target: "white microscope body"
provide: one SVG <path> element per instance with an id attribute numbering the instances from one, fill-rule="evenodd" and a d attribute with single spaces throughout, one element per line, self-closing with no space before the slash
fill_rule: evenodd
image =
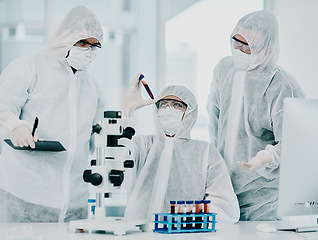
<path id="1" fill-rule="evenodd" d="M 121 217 L 106 217 L 106 212 L 103 200 L 112 198 L 112 195 L 116 188 L 120 187 L 124 179 L 124 168 L 133 168 L 134 164 L 134 161 L 129 159 L 131 154 L 130 148 L 131 144 L 131 139 L 135 132 L 133 128 L 129 127 L 123 129 L 122 125 L 121 112 L 119 111 L 104 111 L 104 121 L 99 123 L 93 127 L 93 132 L 95 136 L 95 148 L 96 160 L 91 160 L 91 169 L 84 171 L 83 178 L 85 182 L 92 184 L 92 192 L 96 194 L 96 201 L 95 214 L 93 219 L 89 219 L 74 221 L 70 221 L 70 231 L 83 230 L 112 232 L 117 235 L 122 235 L 129 231 L 139 230 L 146 231 L 146 221 L 144 220 L 136 221 L 126 221 Z"/>

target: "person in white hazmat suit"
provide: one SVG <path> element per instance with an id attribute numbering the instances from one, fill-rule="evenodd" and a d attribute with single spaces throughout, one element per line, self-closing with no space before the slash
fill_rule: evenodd
<path id="1" fill-rule="evenodd" d="M 278 30 L 278 23 L 273 15 L 265 11 L 258 11 L 249 14 L 240 19 L 231 35 L 231 42 L 232 56 L 224 57 L 217 65 L 214 70 L 207 106 L 210 120 L 209 128 L 211 141 L 221 153 L 229 169 L 234 189 L 240 205 L 240 220 L 277 220 L 276 210 L 277 206 L 281 140 L 282 132 L 283 100 L 287 97 L 304 97 L 303 91 L 295 79 L 286 71 L 276 64 L 279 53 Z"/>
<path id="2" fill-rule="evenodd" d="M 211 211 L 218 214 L 217 222 L 232 223 L 238 222 L 239 210 L 238 204 L 225 163 L 217 149 L 208 142 L 190 139 L 190 132 L 197 119 L 198 105 L 194 95 L 186 88 L 182 86 L 169 86 L 162 91 L 154 107 L 154 119 L 157 130 L 156 135 L 136 135 L 133 140 L 133 151 L 135 158 L 135 179 L 132 184 L 128 197 L 125 215 L 125 219 L 146 219 L 152 222 L 154 213 L 169 212 L 170 200 L 200 200 L 207 199 L 211 200 Z M 135 109 L 152 102 L 142 100 L 140 96 L 140 84 L 137 76 L 123 104 L 123 116 L 131 116 Z"/>
<path id="3" fill-rule="evenodd" d="M 49 40 L 41 51 L 31 56 L 22 57 L 12 62 L 3 72 L 0 77 L 0 129 L 1 139 L 10 139 L 15 146 L 29 146 L 34 149 L 38 137 L 47 140 L 59 140 L 67 150 L 62 152 L 31 151 L 15 150 L 5 143 L 1 144 L 3 148 L 0 158 L 0 221 L 11 222 L 45 222 L 68 221 L 75 219 L 86 218 L 87 212 L 88 186 L 82 179 L 83 172 L 89 164 L 90 144 L 92 126 L 102 119 L 106 104 L 103 94 L 94 79 L 86 70 L 101 46 L 103 35 L 102 28 L 95 14 L 89 9 L 83 6 L 79 6 L 71 9 L 67 14 L 56 32 Z M 33 138 L 31 134 L 32 126 L 36 116 L 40 120 Z"/>

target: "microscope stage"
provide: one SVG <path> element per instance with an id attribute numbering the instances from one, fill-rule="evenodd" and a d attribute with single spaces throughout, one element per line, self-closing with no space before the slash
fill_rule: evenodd
<path id="1" fill-rule="evenodd" d="M 98 220 L 94 219 L 90 220 L 86 219 L 73 221 L 70 222 L 70 226 L 69 228 L 70 232 L 86 231 L 92 232 L 96 231 L 100 233 L 102 231 L 106 232 L 111 232 L 115 235 L 123 235 L 127 233 L 129 231 L 146 231 L 147 225 L 147 221 L 145 220 L 141 220 L 127 221 L 125 220 L 121 217 L 106 217 L 106 218 L 102 220 Z"/>

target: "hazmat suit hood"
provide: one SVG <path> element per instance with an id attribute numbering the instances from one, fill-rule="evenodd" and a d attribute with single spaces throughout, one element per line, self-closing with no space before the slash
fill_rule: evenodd
<path id="1" fill-rule="evenodd" d="M 240 19 L 230 36 L 231 40 L 234 35 L 238 34 L 244 37 L 249 45 L 251 50 L 251 57 L 255 59 L 255 64 L 258 66 L 250 71 L 259 72 L 267 74 L 271 72 L 276 69 L 279 52 L 278 29 L 278 24 L 276 19 L 273 15 L 266 11 L 259 11 L 248 14 Z"/>
<path id="2" fill-rule="evenodd" d="M 159 99 L 161 99 L 167 96 L 172 95 L 173 95 L 179 98 L 185 103 L 187 104 L 187 108 L 183 119 L 174 137 L 175 138 L 190 138 L 190 132 L 194 125 L 197 119 L 198 111 L 198 105 L 194 95 L 185 87 L 180 85 L 173 85 L 166 88 L 159 93 L 158 98 Z M 155 105 L 154 115 L 155 115 L 154 119 L 157 130 L 159 134 L 165 136 L 165 134 L 159 122 L 158 117 L 158 110 Z"/>
<path id="3" fill-rule="evenodd" d="M 99 21 L 96 15 L 91 10 L 84 6 L 78 6 L 71 9 L 64 18 L 58 29 L 54 35 L 49 39 L 47 43 L 44 47 L 43 51 L 57 58 L 64 59 L 72 46 L 77 42 L 82 39 L 92 38 L 96 38 L 101 43 L 103 39 L 103 31 Z"/>

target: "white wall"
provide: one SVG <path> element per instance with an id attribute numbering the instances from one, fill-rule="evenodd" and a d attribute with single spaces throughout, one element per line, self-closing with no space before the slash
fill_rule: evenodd
<path id="1" fill-rule="evenodd" d="M 279 23 L 280 33 L 280 49 L 279 65 L 281 66 L 291 73 L 299 82 L 305 92 L 307 98 L 318 98 L 318 16 L 318 0 L 272 0 L 272 9 Z"/>
<path id="2" fill-rule="evenodd" d="M 198 104 L 198 119 L 191 133 L 191 137 L 195 139 L 210 141 L 207 129 L 209 120 L 206 108 L 207 98 L 210 91 L 210 86 L 213 76 L 213 69 L 222 57 L 231 55 L 230 35 L 234 28 L 240 18 L 249 13 L 263 9 L 263 0 L 201 0 L 200 1 L 176 15 L 167 22 L 166 27 L 166 42 L 167 60 L 166 58 L 167 69 L 166 84 L 181 84 L 189 88 L 196 97 Z"/>

